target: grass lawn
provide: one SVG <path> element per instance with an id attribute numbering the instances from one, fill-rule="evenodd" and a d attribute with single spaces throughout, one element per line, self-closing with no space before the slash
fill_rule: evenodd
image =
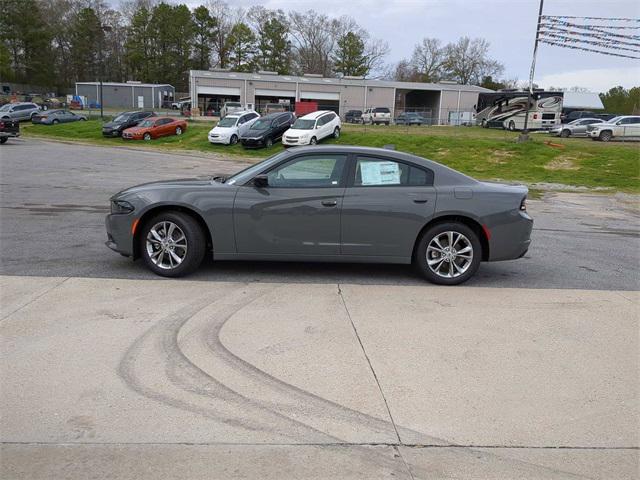
<path id="1" fill-rule="evenodd" d="M 477 127 L 425 127 L 345 125 L 340 139 L 324 141 L 328 143 L 381 147 L 392 143 L 397 150 L 409 152 L 434 160 L 479 179 L 519 181 L 530 183 L 544 182 L 578 186 L 609 188 L 620 191 L 640 193 L 640 142 L 620 142 L 602 143 L 583 138 L 562 139 L 541 134 L 532 134 L 533 141 L 521 144 L 516 143 L 517 134 L 501 130 L 484 129 Z M 233 147 L 208 144 L 207 133 L 213 124 L 208 123 L 190 122 L 188 129 L 183 135 L 166 137 L 148 142 L 102 138 L 100 120 L 50 126 L 24 124 L 24 136 L 38 136 L 68 140 L 79 140 L 101 145 L 131 145 L 173 150 L 194 150 L 259 160 L 281 150 L 282 146 L 278 143 L 269 149 L 245 150 L 239 144 Z"/>

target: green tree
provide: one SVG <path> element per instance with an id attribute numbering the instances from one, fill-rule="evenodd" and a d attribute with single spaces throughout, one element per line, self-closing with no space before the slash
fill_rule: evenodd
<path id="1" fill-rule="evenodd" d="M 94 9 L 90 8 L 82 8 L 75 16 L 70 26 L 71 33 L 70 44 L 71 60 L 74 70 L 75 78 L 80 81 L 98 80 L 102 75 L 102 68 L 103 58 L 101 58 L 103 51 L 105 40 L 104 34 L 100 20 Z"/>
<path id="2" fill-rule="evenodd" d="M 153 30 L 151 26 L 151 11 L 144 7 L 137 10 L 133 16 L 127 34 L 127 39 L 125 43 L 125 61 L 128 71 L 132 78 L 144 81 L 151 81 L 154 61 L 153 38 Z"/>
<path id="3" fill-rule="evenodd" d="M 365 54 L 365 44 L 362 38 L 353 32 L 349 32 L 338 39 L 336 52 L 332 57 L 334 64 L 334 71 L 349 76 L 366 76 L 369 72 L 368 60 Z"/>
<path id="4" fill-rule="evenodd" d="M 611 88 L 608 92 L 600 94 L 606 112 L 618 114 L 634 114 L 640 111 L 640 87 L 634 87 L 628 90 L 621 86 Z"/>
<path id="5" fill-rule="evenodd" d="M 274 11 L 268 10 L 263 7 L 252 7 L 248 13 L 248 17 L 252 20 L 257 36 L 255 63 L 258 69 L 277 72 L 281 74 L 291 74 L 291 43 L 288 38 L 289 32 L 285 15 L 281 10 Z"/>
<path id="6" fill-rule="evenodd" d="M 9 56 L 10 68 L 13 72 L 13 78 L 22 83 L 51 86 L 54 82 L 52 72 L 51 35 L 44 20 L 43 12 L 37 0 L 2 0 L 2 5 L 0 19 L 0 40 Z"/>
<path id="7" fill-rule="evenodd" d="M 233 70 L 246 72 L 253 70 L 253 59 L 256 49 L 256 38 L 249 26 L 242 22 L 239 22 L 234 25 L 228 38 L 229 60 Z"/>
<path id="8" fill-rule="evenodd" d="M 208 9 L 204 6 L 200 6 L 193 10 L 194 36 L 194 43 L 193 48 L 194 52 L 193 65 L 195 69 L 208 70 L 211 66 L 211 58 L 213 50 L 213 45 L 216 39 L 217 35 L 218 24 L 217 19 L 212 17 Z"/>

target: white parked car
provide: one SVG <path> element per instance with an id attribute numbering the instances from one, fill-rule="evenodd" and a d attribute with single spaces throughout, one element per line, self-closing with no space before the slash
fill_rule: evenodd
<path id="1" fill-rule="evenodd" d="M 314 145 L 322 139 L 329 137 L 339 138 L 341 129 L 341 121 L 338 115 L 332 111 L 316 111 L 303 116 L 297 119 L 293 125 L 285 132 L 282 138 L 282 142 L 284 146 Z"/>
<path id="2" fill-rule="evenodd" d="M 607 142 L 615 138 L 640 138 L 640 116 L 617 116 L 606 122 L 587 126 L 587 133 L 592 139 Z"/>
<path id="3" fill-rule="evenodd" d="M 391 112 L 389 108 L 385 107 L 377 107 L 373 108 L 369 108 L 364 111 L 361 117 L 361 123 L 364 124 L 372 124 L 370 125 L 381 124 L 390 125 L 391 121 Z"/>
<path id="4" fill-rule="evenodd" d="M 217 143 L 231 145 L 236 144 L 242 135 L 248 131 L 253 124 L 260 116 L 256 111 L 242 111 L 228 115 L 220 120 L 216 126 L 209 132 L 208 137 L 210 143 Z"/>

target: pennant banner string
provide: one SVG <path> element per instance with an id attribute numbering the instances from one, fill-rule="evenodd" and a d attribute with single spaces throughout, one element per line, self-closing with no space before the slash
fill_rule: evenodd
<path id="1" fill-rule="evenodd" d="M 607 55 L 626 58 L 636 59 L 640 60 L 640 56 L 634 56 L 616 53 L 605 51 L 588 48 L 580 46 L 570 45 L 565 43 L 561 43 L 546 39 L 539 39 L 539 42 L 559 47 L 572 49 L 585 51 Z"/>

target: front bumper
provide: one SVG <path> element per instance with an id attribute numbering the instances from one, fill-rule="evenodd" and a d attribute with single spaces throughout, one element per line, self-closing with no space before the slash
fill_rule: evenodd
<path id="1" fill-rule="evenodd" d="M 107 236 L 106 246 L 112 250 L 117 252 L 124 256 L 130 257 L 134 255 L 132 227 L 135 218 L 133 214 L 108 214 L 105 219 L 105 225 Z"/>
<path id="2" fill-rule="evenodd" d="M 241 138 L 241 143 L 243 147 L 252 148 L 257 148 L 264 147 L 265 145 L 265 139 L 261 138 Z"/>
<path id="3" fill-rule="evenodd" d="M 309 145 L 310 139 L 308 138 L 296 137 L 292 137 L 294 138 L 284 136 L 282 139 L 282 144 L 288 146 L 290 146 Z"/>
<path id="4" fill-rule="evenodd" d="M 209 142 L 213 144 L 230 144 L 230 137 L 225 137 L 219 136 L 215 137 L 210 135 L 208 137 Z"/>
<path id="5" fill-rule="evenodd" d="M 119 130 L 102 129 L 102 135 L 106 137 L 117 137 L 121 136 L 121 131 Z"/>

